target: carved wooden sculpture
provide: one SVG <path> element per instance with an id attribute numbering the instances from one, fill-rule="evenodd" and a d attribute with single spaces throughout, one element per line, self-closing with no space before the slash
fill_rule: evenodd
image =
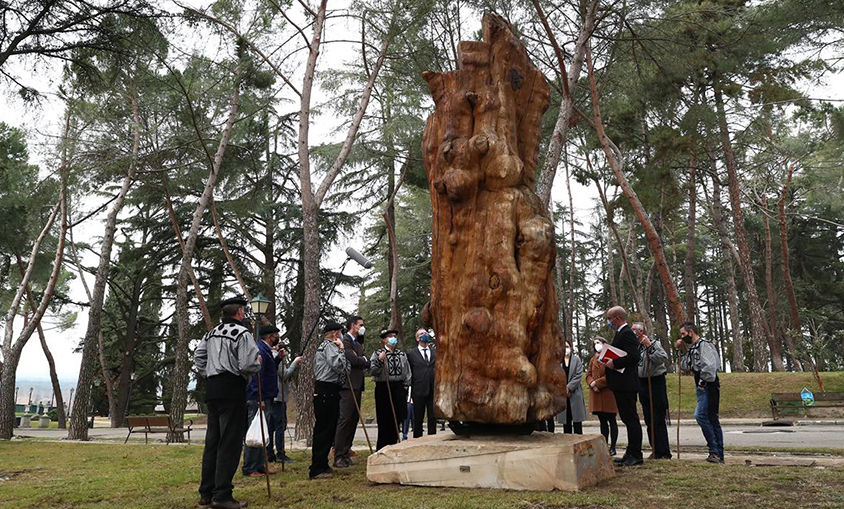
<path id="1" fill-rule="evenodd" d="M 423 73 L 437 108 L 428 119 L 422 143 L 433 208 L 433 255 L 431 300 L 425 317 L 437 332 L 436 408 L 439 415 L 451 421 L 515 425 L 547 419 L 565 408 L 566 377 L 561 365 L 564 350 L 551 271 L 555 264 L 554 228 L 533 189 L 542 116 L 549 104 L 549 84 L 529 59 L 522 43 L 516 39 L 507 23 L 497 15 L 484 16 L 484 42 L 460 42 L 460 69 L 448 73 Z"/>

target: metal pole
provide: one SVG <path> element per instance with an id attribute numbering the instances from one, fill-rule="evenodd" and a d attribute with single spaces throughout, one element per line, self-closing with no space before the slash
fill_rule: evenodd
<path id="1" fill-rule="evenodd" d="M 262 363 L 260 363 L 259 370 L 256 374 L 258 394 L 258 407 L 261 423 L 262 448 L 263 452 L 265 472 L 264 472 L 267 488 L 268 498 L 271 498 L 271 492 L 269 476 L 268 459 L 266 446 L 267 442 L 265 431 L 265 423 L 264 412 L 262 406 L 263 403 L 261 381 L 261 375 Z M 258 322 L 261 316 L 256 314 L 254 324 L 256 347 L 260 348 L 258 344 L 259 339 L 258 332 Z"/>
<path id="2" fill-rule="evenodd" d="M 389 376 L 387 366 L 387 350 L 385 346 L 385 359 L 382 367 L 384 371 L 388 392 L 389 399 L 396 430 L 396 437 L 398 442 L 401 435 L 399 431 L 397 416 L 391 390 Z"/>
<path id="3" fill-rule="evenodd" d="M 347 371 L 345 371 L 350 390 L 351 395 L 357 411 L 359 416 L 359 419 L 365 435 L 369 449 L 371 454 L 374 452 L 372 448 L 371 443 L 362 415 L 357 399 L 355 395 L 350 375 L 351 374 Z"/>

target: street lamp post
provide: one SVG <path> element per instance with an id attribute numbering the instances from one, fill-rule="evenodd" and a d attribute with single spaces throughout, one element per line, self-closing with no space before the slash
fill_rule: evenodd
<path id="1" fill-rule="evenodd" d="M 260 420 L 262 440 L 262 445 L 268 498 L 271 498 L 271 490 L 270 486 L 267 447 L 267 439 L 265 431 L 265 419 L 263 405 L 261 378 L 261 371 L 262 365 L 256 375 L 258 394 L 258 408 L 260 415 Z M 261 318 L 269 309 L 270 302 L 261 292 L 250 301 L 251 308 L 255 318 L 253 325 L 256 344 L 259 348 L 258 341 L 260 341 L 259 330 L 259 325 Z"/>

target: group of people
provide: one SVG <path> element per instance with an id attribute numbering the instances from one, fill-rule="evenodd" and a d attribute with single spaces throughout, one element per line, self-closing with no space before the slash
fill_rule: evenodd
<path id="1" fill-rule="evenodd" d="M 413 437 L 421 437 L 426 415 L 428 422 L 428 434 L 436 434 L 436 420 L 433 412 L 435 352 L 429 333 L 421 328 L 416 334 L 416 347 L 404 352 L 399 347 L 398 331 L 390 329 L 380 331 L 381 344 L 368 359 L 363 353 L 364 321 L 360 316 L 352 316 L 347 322 L 344 334 L 342 325 L 332 321 L 327 322 L 323 330 L 325 338 L 317 349 L 314 361 L 315 384 L 313 401 L 315 421 L 313 433 L 312 460 L 308 473 L 311 479 L 323 479 L 332 475 L 329 457 L 332 443 L 334 447 L 333 468 L 347 468 L 352 464 L 351 447 L 360 417 L 360 402 L 366 375 L 371 375 L 375 385 L 375 401 L 378 432 L 377 449 L 399 442 L 400 426 L 404 429 L 405 439 L 412 414 Z"/>
<path id="2" fill-rule="evenodd" d="M 321 479 L 333 475 L 328 456 L 334 447 L 333 468 L 347 468 L 353 463 L 351 448 L 360 416 L 360 402 L 367 374 L 375 381 L 375 399 L 378 430 L 377 450 L 406 438 L 412 420 L 413 437 L 422 437 L 426 418 L 428 435 L 437 433 L 434 412 L 436 350 L 427 331 L 421 328 L 415 335 L 417 346 L 405 352 L 399 348 L 398 330 L 384 330 L 380 332 L 381 344 L 367 359 L 363 347 L 365 328 L 363 317 L 351 316 L 344 325 L 329 320 L 323 327 L 324 338 L 315 353 L 313 405 L 315 419 L 310 479 Z M 261 326 L 257 343 L 244 323 L 246 300 L 238 297 L 221 301 L 222 321 L 203 337 L 195 353 L 195 367 L 206 380 L 207 425 L 200 489 L 200 506 L 224 509 L 244 508 L 247 503 L 234 500 L 232 480 L 238 466 L 247 425 L 261 409 L 267 417 L 267 461 L 292 461 L 285 455 L 283 434 L 286 429 L 290 379 L 303 361 L 299 356 L 286 365 L 286 349 L 279 342 L 279 329 L 272 325 Z M 601 431 L 614 456 L 618 431 L 615 417 L 617 413 L 627 429 L 628 447 L 623 457 L 613 460 L 621 466 L 643 464 L 642 433 L 636 402 L 641 402 L 654 459 L 671 459 L 666 419 L 669 405 L 665 378 L 669 356 L 659 342 L 650 339 L 640 324 L 627 324 L 627 312 L 617 305 L 606 312 L 608 327 L 615 332 L 612 343 L 597 337 L 593 342 L 596 353 L 586 369 L 590 411 L 599 418 Z M 720 386 L 717 373 L 720 362 L 716 346 L 699 336 L 696 324 L 687 321 L 680 326 L 680 338 L 675 344 L 681 355 L 681 369 L 694 374 L 697 402 L 695 416 L 709 445 L 709 462 L 724 463 L 723 435 L 719 421 Z M 570 342 L 566 342 L 563 366 L 567 376 L 567 409 L 556 417 L 564 422 L 565 433 L 581 433 L 586 414 L 581 385 L 584 369 Z M 262 447 L 245 447 L 242 474 L 249 476 L 267 475 Z M 554 432 L 554 419 L 537 423 L 540 430 Z M 616 354 L 600 360 L 602 351 L 611 347 Z"/>
<path id="3" fill-rule="evenodd" d="M 617 305 L 606 312 L 608 328 L 616 332 L 609 346 L 625 354 L 600 362 L 600 353 L 609 345 L 601 337 L 594 340 L 596 354 L 590 363 L 586 381 L 592 392 L 590 407 L 600 420 L 602 433 L 610 446 L 610 453 L 614 455 L 618 433 L 615 418 L 616 412 L 627 429 L 628 446 L 625 455 L 613 461 L 622 467 L 643 464 L 642 443 L 642 430 L 637 409 L 637 398 L 641 405 L 652 450 L 651 459 L 670 459 L 672 455 L 669 444 L 667 424 L 668 400 L 666 377 L 669 356 L 659 342 L 650 340 L 641 323 L 627 324 L 627 311 Z M 706 461 L 712 463 L 724 463 L 723 434 L 719 420 L 720 385 L 717 374 L 720 363 L 717 349 L 713 343 L 700 337 L 695 323 L 688 321 L 679 325 L 680 338 L 675 345 L 680 354 L 682 371 L 692 373 L 695 379 L 697 403 L 695 417 L 707 442 L 709 453 Z"/>

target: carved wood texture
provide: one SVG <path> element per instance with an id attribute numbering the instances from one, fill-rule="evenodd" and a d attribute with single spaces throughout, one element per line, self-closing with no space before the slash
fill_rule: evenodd
<path id="1" fill-rule="evenodd" d="M 551 417 L 565 408 L 565 374 L 561 367 L 563 347 L 552 273 L 555 262 L 554 228 L 534 190 L 541 117 L 549 105 L 549 85 L 527 56 L 526 50 L 502 18 L 489 14 L 484 17 L 484 42 L 460 42 L 458 71 L 423 74 L 437 107 L 427 122 L 422 142 L 433 207 L 433 251 L 431 300 L 425 315 L 437 333 L 436 402 L 437 414 L 449 420 L 499 424 L 520 424 Z"/>

